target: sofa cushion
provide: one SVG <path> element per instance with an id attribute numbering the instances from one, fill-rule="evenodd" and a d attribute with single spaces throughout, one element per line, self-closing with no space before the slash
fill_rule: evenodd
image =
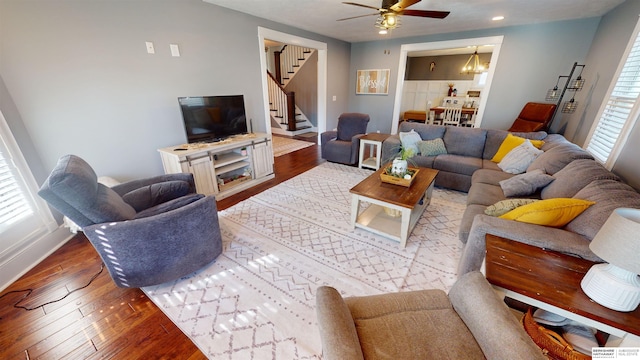
<path id="1" fill-rule="evenodd" d="M 608 179 L 593 181 L 587 185 L 576 194 L 573 198 L 595 201 L 594 205 L 587 209 L 579 216 L 568 224 L 565 229 L 582 235 L 591 240 L 603 225 L 614 209 L 621 207 L 640 208 L 640 194 L 627 184 L 617 181 Z"/>
<path id="2" fill-rule="evenodd" d="M 479 128 L 471 128 L 447 126 L 443 139 L 448 153 L 451 154 L 477 158 L 482 159 L 483 152 L 486 138 L 486 131 Z"/>
<path id="3" fill-rule="evenodd" d="M 467 204 L 474 204 L 483 205 L 484 207 L 489 206 L 501 200 L 505 200 L 505 197 L 500 187 L 500 186 L 493 185 L 481 183 L 473 183 L 473 186 L 469 190 L 467 197 Z"/>
<path id="4" fill-rule="evenodd" d="M 480 183 L 490 184 L 496 186 L 500 186 L 499 182 L 511 178 L 515 175 L 503 172 L 499 169 L 495 170 L 485 169 L 480 169 L 475 172 L 472 176 L 472 180 L 473 184 Z M 491 162 L 492 164 L 496 163 Z"/>
<path id="5" fill-rule="evenodd" d="M 161 203 L 137 213 L 135 218 L 138 219 L 163 214 L 176 209 L 179 209 L 185 206 L 206 197 L 202 194 L 190 194 Z"/>
<path id="6" fill-rule="evenodd" d="M 499 182 L 500 186 L 506 197 L 521 196 L 525 196 L 533 194 L 539 189 L 553 181 L 553 177 L 539 170 L 530 171 Z"/>
<path id="7" fill-rule="evenodd" d="M 359 134 L 365 134 L 369 120 L 369 115 L 365 114 L 357 113 L 344 113 L 340 115 L 338 120 L 337 131 L 337 139 L 343 141 L 352 141 L 353 137 Z"/>
<path id="8" fill-rule="evenodd" d="M 506 214 L 506 213 L 519 207 L 525 205 L 538 201 L 538 199 L 515 198 L 502 200 L 498 202 L 487 207 L 484 211 L 485 214 L 491 216 L 500 216 Z"/>
<path id="9" fill-rule="evenodd" d="M 419 134 L 413 130 L 407 132 L 400 132 L 399 135 L 402 147 L 405 151 L 407 150 L 412 151 L 414 155 L 419 153 L 419 149 L 417 143 L 422 140 Z"/>
<path id="10" fill-rule="evenodd" d="M 409 160 L 409 166 L 415 166 L 420 167 L 433 168 L 433 164 L 436 158 L 436 156 L 415 156 L 410 159 Z"/>
<path id="11" fill-rule="evenodd" d="M 508 134 L 503 141 L 498 150 L 494 156 L 491 160 L 498 163 L 512 150 L 526 141 L 527 139 L 523 137 L 512 135 L 514 134 Z M 545 142 L 541 140 L 530 140 L 533 145 L 537 148 L 540 148 Z"/>
<path id="12" fill-rule="evenodd" d="M 563 197 L 572 197 L 588 184 L 595 180 L 602 180 L 607 179 L 616 180 L 620 180 L 619 177 L 606 169 L 594 160 L 586 159 L 579 159 L 571 162 L 562 169 L 553 175 L 554 181 L 541 190 L 541 198 L 545 199 Z"/>
<path id="13" fill-rule="evenodd" d="M 439 170 L 472 176 L 474 172 L 482 167 L 482 159 L 473 157 L 448 154 L 443 154 L 436 157 L 433 164 L 433 168 Z"/>
<path id="14" fill-rule="evenodd" d="M 541 150 L 546 151 L 556 146 L 565 144 L 572 144 L 571 142 L 566 139 L 563 135 L 559 134 L 550 134 L 543 140 L 545 140 L 545 144 L 541 147 Z"/>
<path id="15" fill-rule="evenodd" d="M 190 184 L 185 181 L 163 181 L 165 182 L 156 183 L 145 186 L 129 192 L 122 196 L 123 200 L 134 208 L 138 212 L 173 199 L 187 195 L 190 191 Z"/>
<path id="16" fill-rule="evenodd" d="M 362 350 L 365 359 L 382 358 L 381 354 L 393 354 L 394 359 L 461 358 L 483 358 L 483 353 L 470 331 L 452 307 L 445 292 L 441 290 L 424 290 L 409 292 L 401 292 L 361 297 L 351 297 L 344 300 L 350 310 L 356 329 Z"/>
<path id="17" fill-rule="evenodd" d="M 102 184 L 98 183 L 96 174 L 88 163 L 81 158 L 73 155 L 68 155 L 59 159 L 58 163 L 39 192 L 40 196 L 67 215 L 81 227 L 93 224 L 132 219 L 136 213 L 135 209 L 128 204 L 112 189 Z"/>
<path id="18" fill-rule="evenodd" d="M 500 218 L 533 224 L 554 227 L 563 227 L 579 215 L 595 202 L 580 199 L 568 198 L 557 198 L 553 199 L 542 200 L 518 207 L 500 216 Z"/>
<path id="19" fill-rule="evenodd" d="M 505 172 L 515 174 L 520 174 L 526 171 L 529 165 L 543 152 L 535 147 L 528 138 L 522 144 L 516 147 L 504 156 L 502 160 L 497 165 Z"/>
<path id="20" fill-rule="evenodd" d="M 548 174 L 553 175 L 574 160 L 581 159 L 593 159 L 593 157 L 587 152 L 575 144 L 567 142 L 568 143 L 563 143 L 546 150 L 528 167 L 527 171 L 531 171 L 536 169 L 540 169 Z"/>
<path id="21" fill-rule="evenodd" d="M 444 142 L 441 138 L 437 138 L 432 140 L 422 140 L 417 143 L 417 146 L 420 152 L 420 155 L 425 156 L 434 156 L 443 154 L 447 154 L 447 151 Z"/>
<path id="22" fill-rule="evenodd" d="M 445 127 L 443 126 L 403 121 L 405 122 L 400 123 L 398 131 L 401 132 L 407 132 L 413 129 L 419 134 L 422 140 L 432 140 L 438 138 L 443 138 L 445 131 Z"/>
<path id="23" fill-rule="evenodd" d="M 482 162 L 483 164 L 482 168 L 485 169 L 500 172 L 504 172 L 497 166 L 498 165 L 490 160 L 484 159 L 483 160 Z"/>

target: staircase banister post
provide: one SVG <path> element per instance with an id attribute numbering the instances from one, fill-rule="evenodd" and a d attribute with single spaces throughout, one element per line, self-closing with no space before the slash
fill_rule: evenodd
<path id="1" fill-rule="evenodd" d="M 295 131 L 297 126 L 296 122 L 295 109 L 295 93 L 293 92 L 289 92 L 286 94 L 287 102 L 287 116 L 288 120 L 287 125 L 287 129 L 290 131 Z"/>

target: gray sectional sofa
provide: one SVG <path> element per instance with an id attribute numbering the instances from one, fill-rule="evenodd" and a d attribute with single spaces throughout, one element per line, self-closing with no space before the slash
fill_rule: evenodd
<path id="1" fill-rule="evenodd" d="M 563 227 L 559 228 L 514 221 L 484 214 L 487 207 L 507 199 L 500 182 L 520 175 L 503 172 L 492 159 L 509 133 L 503 130 L 451 127 L 405 122 L 398 127 L 401 134 L 414 130 L 424 140 L 442 139 L 448 153 L 434 156 L 415 155 L 411 160 L 415 165 L 437 169 L 436 186 L 468 192 L 467 206 L 459 230 L 459 238 L 465 245 L 459 265 L 458 276 L 481 268 L 485 251 L 485 235 L 490 234 L 596 261 L 600 260 L 587 246 L 614 209 L 621 207 L 640 208 L 640 194 L 594 160 L 589 153 L 559 135 L 542 132 L 524 133 L 512 133 L 517 136 L 545 141 L 540 150 L 544 151 L 526 168 L 526 175 L 534 172 L 545 173 L 551 176 L 547 185 L 530 194 L 514 196 L 510 198 L 530 198 L 537 199 L 570 198 L 587 200 L 595 203 Z M 400 137 L 396 134 L 384 141 L 382 149 L 383 160 L 393 159 L 401 144 Z"/>

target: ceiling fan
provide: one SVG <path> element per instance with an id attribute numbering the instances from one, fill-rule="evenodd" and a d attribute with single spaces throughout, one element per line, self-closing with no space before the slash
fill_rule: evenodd
<path id="1" fill-rule="evenodd" d="M 368 16 L 379 16 L 375 26 L 385 31 L 393 29 L 399 26 L 399 19 L 398 15 L 402 15 L 432 18 L 442 19 L 448 16 L 450 12 L 446 11 L 416 10 L 408 10 L 407 8 L 421 1 L 421 0 L 383 0 L 380 8 L 352 2 L 343 2 L 343 4 L 352 5 L 376 10 L 379 12 L 374 14 L 369 14 L 339 19 L 336 21 L 343 21 Z"/>

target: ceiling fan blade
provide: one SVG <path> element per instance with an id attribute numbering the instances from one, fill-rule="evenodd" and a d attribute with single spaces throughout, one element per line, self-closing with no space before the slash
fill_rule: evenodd
<path id="1" fill-rule="evenodd" d="M 397 12 L 403 11 L 405 9 L 421 1 L 422 0 L 400 0 L 395 4 L 390 7 L 390 10 Z"/>
<path id="2" fill-rule="evenodd" d="M 451 12 L 445 11 L 438 11 L 418 10 L 405 10 L 401 12 L 398 13 L 402 15 L 414 16 L 432 18 L 443 19 L 447 17 L 450 13 Z"/>
<path id="3" fill-rule="evenodd" d="M 379 13 L 375 13 L 377 14 L 373 14 L 361 15 L 352 17 L 344 18 L 336 20 L 337 21 L 341 21 L 353 19 L 362 17 L 373 16 L 379 16 Z"/>
<path id="4" fill-rule="evenodd" d="M 353 5 L 356 6 L 363 7 L 380 11 L 387 11 L 384 9 L 380 9 L 380 8 L 367 5 L 351 2 L 343 2 L 343 4 Z"/>

